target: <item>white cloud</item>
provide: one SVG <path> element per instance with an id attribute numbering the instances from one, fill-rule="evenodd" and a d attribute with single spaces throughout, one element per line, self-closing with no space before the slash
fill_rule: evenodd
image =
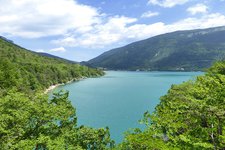
<path id="1" fill-rule="evenodd" d="M 66 49 L 63 47 L 57 47 L 59 48 L 54 48 L 49 50 L 49 52 L 66 52 Z"/>
<path id="2" fill-rule="evenodd" d="M 204 15 L 198 18 L 192 17 L 180 20 L 171 24 L 166 24 L 162 22 L 158 22 L 153 24 L 134 24 L 136 20 L 135 18 L 119 17 L 109 19 L 105 24 L 98 25 L 94 26 L 92 31 L 83 34 L 78 36 L 76 34 L 63 38 L 53 41 L 53 43 L 63 46 L 80 47 L 97 48 L 101 48 L 105 46 L 116 44 L 122 42 L 127 43 L 147 38 L 157 35 L 169 32 L 180 30 L 185 30 L 203 28 L 213 27 L 225 25 L 225 16 L 216 12 L 215 14 Z"/>
<path id="3" fill-rule="evenodd" d="M 205 15 L 199 18 L 190 18 L 184 19 L 172 24 L 167 26 L 169 30 L 175 31 L 176 30 L 187 30 L 192 29 L 205 28 L 221 26 L 225 26 L 225 16 L 221 14 L 217 13 L 212 14 L 206 15 Z"/>
<path id="4" fill-rule="evenodd" d="M 18 36 L 28 38 L 32 38 L 48 36 L 65 34 L 71 30 L 75 30 L 82 31 L 89 29 L 91 25 L 95 24 L 100 22 L 98 10 L 92 7 L 80 4 L 73 0 L 0 0 L 0 22 L 1 26 L 0 30 L 0 34 L 7 34 L 13 36 Z"/>
<path id="5" fill-rule="evenodd" d="M 78 46 L 93 48 L 97 48 L 117 42 L 120 40 L 125 39 L 126 33 L 129 32 L 128 25 L 136 22 L 138 20 L 135 18 L 131 18 L 120 16 L 115 16 L 110 18 L 104 23 L 95 25 L 91 31 L 81 34 L 73 34 L 65 38 L 52 41 L 53 43 L 58 44 L 64 46 L 69 46 L 73 47 Z"/>
<path id="6" fill-rule="evenodd" d="M 181 5 L 186 3 L 187 2 L 191 0 L 149 0 L 148 3 L 148 4 L 157 5 L 163 7 L 169 7 L 169 8 L 173 7 L 177 5 Z"/>
<path id="7" fill-rule="evenodd" d="M 102 14 L 95 8 L 85 5 L 80 4 L 73 0 L 0 0 L 0 34 L 5 34 L 13 36 L 18 36 L 28 38 L 33 38 L 58 35 L 58 39 L 52 41 L 57 47 L 48 51 L 54 52 L 64 52 L 66 51 L 64 47 L 100 48 L 113 45 L 117 46 L 120 43 L 125 44 L 157 35 L 168 32 L 191 29 L 212 27 L 225 25 L 225 16 L 219 13 L 209 14 L 204 14 L 200 17 L 192 17 L 180 20 L 170 24 L 166 24 L 162 22 L 158 22 L 151 24 L 143 24 L 137 23 L 138 19 L 122 16 L 107 16 L 106 14 Z M 183 4 L 189 0 L 150 0 L 149 3 L 166 7 L 171 7 Z"/>
<path id="8" fill-rule="evenodd" d="M 42 52 L 42 53 L 46 52 L 42 49 L 37 49 L 34 51 L 38 52 Z"/>
<path id="9" fill-rule="evenodd" d="M 57 48 L 53 48 L 49 50 L 39 49 L 33 50 L 39 53 L 43 53 L 52 52 L 66 52 L 66 49 L 63 47 L 59 47 Z"/>
<path id="10" fill-rule="evenodd" d="M 208 11 L 208 7 L 206 5 L 202 4 L 197 4 L 193 6 L 188 8 L 187 10 L 190 14 L 194 15 L 198 13 L 206 13 Z"/>
<path id="11" fill-rule="evenodd" d="M 158 12 L 146 11 L 148 12 L 144 12 L 141 16 L 143 18 L 149 18 L 154 16 L 158 16 L 159 14 L 159 12 Z"/>

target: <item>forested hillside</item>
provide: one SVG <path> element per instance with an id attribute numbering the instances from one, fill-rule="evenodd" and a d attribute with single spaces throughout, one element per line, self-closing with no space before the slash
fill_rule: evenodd
<path id="1" fill-rule="evenodd" d="M 225 150 L 225 62 L 219 62 L 209 69 L 205 75 L 197 77 L 196 81 L 189 81 L 179 85 L 173 85 L 166 95 L 161 97 L 161 102 L 156 108 L 155 112 L 150 115 L 147 111 L 144 115 L 144 117 L 141 122 L 146 125 L 146 129 L 143 131 L 136 129 L 128 134 L 118 149 L 131 150 L 207 150 Z"/>
<path id="2" fill-rule="evenodd" d="M 99 76 L 104 74 L 102 71 L 90 68 L 64 60 L 45 56 L 30 51 L 20 47 L 7 40 L 3 38 L 0 38 L 0 89 L 5 90 L 9 87 L 16 87 L 20 91 L 32 91 L 36 90 L 45 89 L 54 84 L 60 83 L 64 83 L 71 80 L 80 78 L 85 77 L 92 77 Z"/>
<path id="3" fill-rule="evenodd" d="M 215 27 L 217 28 L 202 29 L 186 31 L 179 31 L 165 34 L 157 36 L 144 40 L 132 43 L 123 47 L 114 49 L 104 53 L 101 55 L 85 63 L 90 66 L 97 67 L 102 67 L 107 69 L 118 70 L 173 70 L 171 71 L 178 70 L 192 71 L 195 70 L 202 70 L 211 66 L 213 62 L 224 59 L 225 57 L 225 27 Z"/>
<path id="4" fill-rule="evenodd" d="M 71 63 L 65 60 L 43 56 L 20 47 L 14 44 L 10 41 L 4 38 L 0 38 L 0 150 L 80 150 L 84 150 L 88 149 L 93 150 L 99 150 L 108 149 L 113 146 L 114 142 L 110 139 L 109 128 L 104 128 L 96 129 L 77 125 L 76 111 L 68 98 L 68 92 L 61 92 L 54 94 L 52 98 L 44 94 L 43 90 L 54 84 L 67 82 L 73 79 L 78 79 L 84 77 L 96 77 L 104 74 L 102 71 Z"/>

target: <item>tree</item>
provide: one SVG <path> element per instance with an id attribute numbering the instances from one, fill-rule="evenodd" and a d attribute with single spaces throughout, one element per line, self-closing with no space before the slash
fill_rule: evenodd
<path id="1" fill-rule="evenodd" d="M 225 62 L 219 62 L 209 69 L 205 75 L 197 77 L 196 81 L 189 81 L 179 85 L 173 85 L 166 95 L 161 97 L 160 103 L 153 114 L 145 113 L 143 121 L 147 127 L 144 132 L 134 132 L 127 135 L 122 145 L 126 148 L 128 146 L 132 149 L 138 146 L 142 149 L 166 149 L 169 145 L 170 149 L 176 149 L 174 148 L 190 150 L 194 149 L 197 150 L 208 149 L 221 150 L 225 149 L 225 85 Z M 154 147 L 153 143 L 157 143 L 158 146 Z"/>
<path id="2" fill-rule="evenodd" d="M 112 143 L 109 133 L 108 129 L 96 129 L 85 127 L 77 127 L 77 119 L 75 109 L 71 104 L 71 103 L 68 99 L 68 92 L 60 92 L 55 94 L 51 100 L 49 100 L 48 96 L 42 94 L 38 94 L 28 97 L 24 94 L 12 90 L 8 92 L 6 96 L 0 99 L 0 144 L 2 149 L 10 149 L 8 150 L 21 149 L 49 150 L 62 149 L 105 149 L 109 148 Z"/>

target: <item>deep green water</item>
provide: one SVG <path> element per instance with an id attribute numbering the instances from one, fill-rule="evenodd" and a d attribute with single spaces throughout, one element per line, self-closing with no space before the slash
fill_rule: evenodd
<path id="1" fill-rule="evenodd" d="M 84 125 L 94 127 L 104 127 L 108 126 L 110 128 L 111 136 L 117 143 L 121 141 L 123 137 L 123 133 L 130 128 L 139 127 L 143 128 L 144 126 L 139 124 L 138 122 L 142 117 L 144 112 L 148 111 L 152 112 L 159 101 L 160 96 L 165 94 L 172 84 L 176 84 L 181 83 L 190 79 L 194 79 L 198 75 L 202 74 L 202 72 L 133 72 L 111 71 L 107 71 L 105 76 L 98 78 L 91 78 L 76 82 L 57 88 L 56 90 L 64 89 L 70 91 L 70 99 L 75 107 L 76 107 L 78 119 L 78 125 Z"/>

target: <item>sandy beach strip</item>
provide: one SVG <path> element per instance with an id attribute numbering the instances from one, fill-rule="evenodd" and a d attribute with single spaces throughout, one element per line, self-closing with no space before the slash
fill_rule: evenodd
<path id="1" fill-rule="evenodd" d="M 63 84 L 55 84 L 57 85 L 53 85 L 46 89 L 44 93 L 45 94 L 49 93 L 51 91 L 57 87 Z"/>

